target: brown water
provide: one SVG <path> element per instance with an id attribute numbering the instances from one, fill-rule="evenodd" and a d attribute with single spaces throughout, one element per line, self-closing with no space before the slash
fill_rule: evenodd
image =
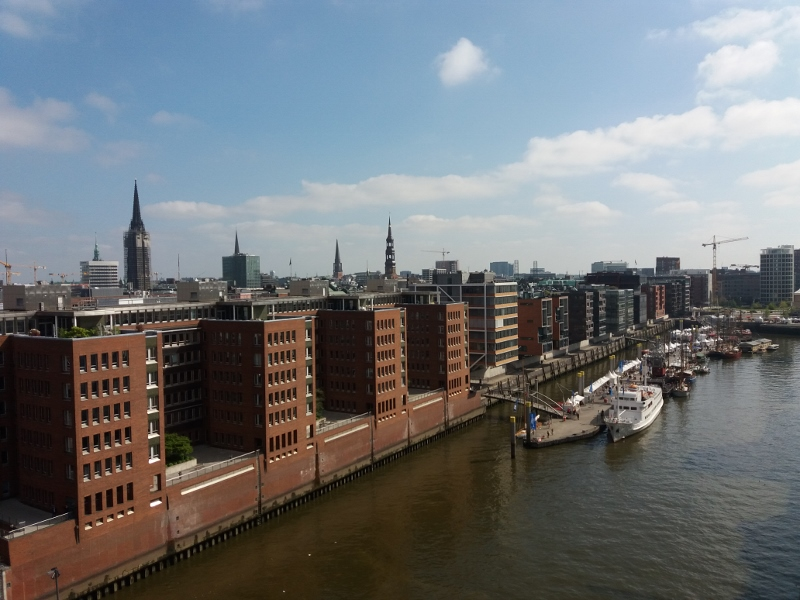
<path id="1" fill-rule="evenodd" d="M 483 421 L 454 434 L 335 491 L 123 591 L 116 598 L 469 598 L 799 598 L 800 586 L 800 339 L 781 338 L 779 352 L 712 364 L 712 373 L 700 377 L 689 400 L 668 400 L 658 421 L 645 433 L 615 445 L 602 438 L 535 451 L 518 448 L 516 461 L 509 458 L 508 423 L 511 406 L 492 407 Z M 602 374 L 602 365 L 587 370 L 587 382 Z M 561 399 L 562 390 L 552 383 L 544 392 Z M 574 375 L 560 382 L 572 387 Z"/>

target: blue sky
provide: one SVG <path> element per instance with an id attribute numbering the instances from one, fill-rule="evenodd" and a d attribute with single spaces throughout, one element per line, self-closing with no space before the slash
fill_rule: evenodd
<path id="1" fill-rule="evenodd" d="M 243 252 L 261 255 L 262 270 L 287 274 L 290 257 L 297 275 L 330 274 L 337 237 L 346 273 L 382 267 L 387 218 L 391 214 L 399 270 L 419 271 L 432 265 L 440 248 L 471 270 L 488 268 L 489 261 L 519 260 L 522 272 L 537 264 L 559 272 L 586 272 L 594 260 L 621 260 L 654 267 L 656 256 L 680 256 L 685 268 L 711 268 L 711 237 L 750 239 L 719 247 L 718 264 L 757 264 L 761 247 L 800 243 L 796 225 L 800 211 L 800 7 L 784 2 L 729 2 L 721 0 L 524 2 L 187 0 L 173 2 L 96 0 L 0 0 L 0 245 L 13 265 L 45 264 L 47 273 L 78 273 L 78 262 L 91 257 L 96 232 L 103 259 L 122 260 L 122 236 L 130 219 L 134 178 L 138 183 L 145 224 L 151 233 L 154 271 L 175 277 L 180 253 L 181 276 L 220 276 L 222 255 L 231 253 L 237 228 Z M 16 281 L 32 282 L 32 268 L 16 268 Z"/>

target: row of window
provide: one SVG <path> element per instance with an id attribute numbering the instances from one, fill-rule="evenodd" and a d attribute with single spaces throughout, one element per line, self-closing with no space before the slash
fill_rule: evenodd
<path id="1" fill-rule="evenodd" d="M 21 458 L 21 464 L 23 469 L 29 471 L 45 476 L 52 477 L 54 465 L 53 461 L 35 456 L 30 456 L 22 453 Z"/>
<path id="2" fill-rule="evenodd" d="M 29 429 L 21 428 L 19 431 L 21 443 L 32 446 L 50 449 L 52 446 L 52 434 Z"/>
<path id="3" fill-rule="evenodd" d="M 102 433 L 82 437 L 82 454 L 87 455 L 91 451 L 98 452 L 104 449 L 112 449 L 112 431 L 107 431 Z M 123 443 L 128 444 L 132 443 L 132 427 L 127 427 L 113 430 L 113 447 L 120 447 Z"/>
<path id="4" fill-rule="evenodd" d="M 190 390 L 175 392 L 169 392 L 165 394 L 165 406 L 169 407 L 178 404 L 198 401 L 202 400 L 202 390 L 196 388 Z"/>
<path id="5" fill-rule="evenodd" d="M 93 473 L 95 480 L 105 476 L 109 476 L 116 472 L 119 473 L 123 471 L 123 455 L 119 454 L 114 457 L 109 457 L 104 460 L 97 460 L 93 462 L 88 462 L 83 464 L 83 482 L 91 481 Z M 124 469 L 129 470 L 133 468 L 132 451 L 124 454 Z"/>
<path id="6" fill-rule="evenodd" d="M 27 403 L 22 403 L 18 405 L 18 415 L 25 419 L 42 422 L 49 423 L 51 422 L 51 408 Z M 5 414 L 5 403 L 3 403 L 1 414 Z"/>
<path id="7" fill-rule="evenodd" d="M 124 393 L 130 392 L 130 376 L 125 376 L 121 380 L 118 376 L 112 379 L 106 379 L 80 383 L 80 396 L 81 400 L 85 400 L 89 398 L 97 398 L 101 396 L 106 397 L 113 393 L 115 395 L 120 393 L 120 389 Z M 65 399 L 72 398 L 71 384 L 65 383 L 63 389 L 63 394 Z M 120 381 L 123 383 L 120 388 Z"/>
<path id="8" fill-rule="evenodd" d="M 194 407 L 181 410 L 178 410 L 167 412 L 165 416 L 166 421 L 166 425 L 170 426 L 192 421 L 198 420 L 202 418 L 202 407 Z"/>
<path id="9" fill-rule="evenodd" d="M 18 377 L 17 382 L 18 386 L 17 390 L 28 395 L 47 397 L 50 397 L 50 382 L 46 380 Z"/>
<path id="10" fill-rule="evenodd" d="M 202 372 L 199 368 L 193 370 L 184 370 L 177 372 L 166 372 L 164 377 L 165 387 L 187 383 L 202 381 Z M 155 373 L 152 374 L 148 373 L 148 385 L 156 384 Z M 153 377 L 149 378 L 151 374 Z"/>
<path id="11" fill-rule="evenodd" d="M 84 497 L 84 505 L 83 509 L 84 515 L 90 515 L 94 512 L 103 512 L 105 499 L 105 509 L 112 508 L 115 504 L 118 505 L 128 502 L 133 502 L 134 498 L 134 486 L 133 482 L 129 482 L 124 485 L 119 485 L 114 488 L 110 488 L 102 492 L 98 492 L 93 495 L 88 495 Z"/>
<path id="12" fill-rule="evenodd" d="M 120 365 L 120 355 L 122 367 L 129 367 L 129 351 L 124 349 L 121 353 L 117 351 L 94 354 L 87 355 L 79 355 L 79 372 L 84 373 L 90 370 L 94 372 L 99 369 L 106 370 L 110 368 L 118 368 Z M 69 356 L 62 356 L 62 372 L 71 372 L 71 360 Z"/>
<path id="13" fill-rule="evenodd" d="M 130 418 L 131 414 L 131 403 L 127 401 L 123 403 L 116 403 L 112 405 L 105 405 L 101 407 L 94 407 L 91 410 L 87 409 L 81 409 L 81 423 L 82 427 L 87 427 L 90 423 L 90 413 L 91 415 L 91 425 L 99 425 L 101 422 L 101 410 L 102 412 L 102 423 L 110 423 L 112 419 L 112 408 L 113 410 L 113 420 L 117 422 L 121 418 Z"/>

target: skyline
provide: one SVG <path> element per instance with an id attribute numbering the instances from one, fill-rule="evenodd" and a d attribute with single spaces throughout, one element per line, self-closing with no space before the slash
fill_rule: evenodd
<path id="1" fill-rule="evenodd" d="M 16 265 L 45 264 L 47 273 L 79 273 L 79 261 L 91 259 L 96 231 L 102 259 L 121 262 L 136 178 L 145 226 L 151 237 L 153 271 L 164 277 L 184 276 L 221 277 L 221 257 L 229 255 L 238 231 L 243 252 L 261 256 L 262 271 L 297 276 L 329 275 L 338 238 L 345 273 L 383 268 L 387 219 L 391 216 L 398 272 L 432 267 L 442 248 L 466 270 L 486 270 L 490 262 L 519 260 L 522 273 L 534 262 L 552 272 L 586 273 L 594 261 L 623 260 L 641 267 L 654 267 L 656 256 L 678 256 L 684 268 L 711 268 L 711 238 L 750 237 L 718 249 L 718 265 L 757 264 L 761 248 L 800 243 L 790 225 L 800 214 L 800 8 L 785 2 L 682 1 L 663 6 L 640 3 L 422 3 L 313 2 L 302 4 L 248 0 L 197 0 L 171 4 L 52 0 L 0 0 L 0 52 L 10 58 L 0 74 L 0 244 L 22 283 L 33 281 L 33 271 Z"/>

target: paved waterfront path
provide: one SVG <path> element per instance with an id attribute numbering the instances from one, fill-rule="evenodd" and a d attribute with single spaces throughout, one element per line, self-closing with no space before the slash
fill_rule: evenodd
<path id="1" fill-rule="evenodd" d="M 565 419 L 558 418 L 546 419 L 544 423 L 537 423 L 537 429 L 532 431 L 530 448 L 541 448 L 586 439 L 598 435 L 604 428 L 600 411 L 608 408 L 609 404 L 597 403 L 587 403 L 579 408 L 579 418 L 569 414 Z M 525 441 L 526 437 L 524 426 L 517 434 L 518 439 Z M 524 422 L 524 412 L 522 419 Z"/>

